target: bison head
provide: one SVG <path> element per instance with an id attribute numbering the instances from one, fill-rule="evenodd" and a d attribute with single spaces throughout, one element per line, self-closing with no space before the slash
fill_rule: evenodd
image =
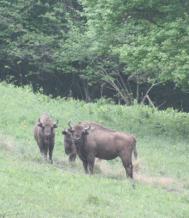
<path id="1" fill-rule="evenodd" d="M 70 129 L 65 129 L 67 130 L 63 130 L 62 133 L 64 136 L 64 144 L 65 152 L 68 156 L 73 151 L 75 146 L 74 147 L 74 143 L 72 139 L 72 133 L 68 130 Z"/>
<path id="2" fill-rule="evenodd" d="M 89 135 L 89 131 L 91 128 L 91 126 L 84 127 L 80 125 L 78 125 L 74 126 L 71 130 L 70 128 L 70 132 L 72 133 L 72 138 L 74 142 L 76 145 L 77 146 L 79 144 L 83 143 L 84 138 L 88 133 Z"/>
<path id="3" fill-rule="evenodd" d="M 42 130 L 43 138 L 44 138 L 44 142 L 48 144 L 50 141 L 53 136 L 54 138 L 54 129 L 57 128 L 57 123 L 42 123 L 39 118 L 38 123 L 38 128 L 39 126 Z"/>
<path id="4" fill-rule="evenodd" d="M 71 133 L 70 129 L 65 129 L 67 130 L 63 130 L 62 133 L 64 136 L 64 146 L 65 152 L 68 156 L 69 154 L 69 161 L 75 161 L 77 152 L 75 144 L 72 137 L 72 131 Z"/>

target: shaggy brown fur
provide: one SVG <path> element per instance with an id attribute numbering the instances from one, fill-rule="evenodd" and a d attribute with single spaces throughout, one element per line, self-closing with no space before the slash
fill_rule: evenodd
<path id="1" fill-rule="evenodd" d="M 57 124 L 54 122 L 53 121 L 47 113 L 44 113 L 38 120 L 34 128 L 34 137 L 37 143 L 41 154 L 44 158 L 46 161 L 47 159 L 47 153 L 49 153 L 49 159 L 51 163 L 53 163 L 52 156 L 54 147 L 55 137 L 55 130 L 53 129 L 57 128 Z"/>
<path id="2" fill-rule="evenodd" d="M 65 129 L 67 130 L 63 130 L 62 133 L 64 136 L 64 146 L 65 152 L 68 156 L 69 154 L 69 161 L 71 162 L 75 161 L 77 154 L 76 146 L 75 145 L 72 139 L 72 135 L 70 131 L 68 130 L 70 129 Z"/>

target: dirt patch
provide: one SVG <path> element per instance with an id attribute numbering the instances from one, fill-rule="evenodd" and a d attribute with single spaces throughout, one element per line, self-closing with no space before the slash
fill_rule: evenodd
<path id="1" fill-rule="evenodd" d="M 56 167 L 64 171 L 74 173 L 74 174 L 76 173 L 77 174 L 82 172 L 84 175 L 84 170 L 82 165 L 80 164 L 82 163 L 76 160 L 75 162 L 69 162 L 67 158 L 62 160 L 54 159 L 53 164 Z"/>
<path id="2" fill-rule="evenodd" d="M 137 174 L 135 174 L 135 180 L 145 183 L 150 184 L 165 186 L 168 186 L 174 184 L 176 182 L 173 178 L 165 177 L 154 177 L 148 176 Z"/>
<path id="3" fill-rule="evenodd" d="M 164 189 L 169 192 L 173 192 L 180 193 L 183 191 L 184 191 L 184 185 L 179 181 L 170 177 L 155 177 L 138 174 L 135 174 L 134 177 L 136 181 L 146 184 L 154 186 L 158 186 L 163 188 Z"/>
<path id="4" fill-rule="evenodd" d="M 14 150 L 16 146 L 16 145 L 13 139 L 7 136 L 1 135 L 0 136 L 0 148 L 3 149 L 7 151 L 12 151 L 10 152 L 14 151 Z"/>
<path id="5" fill-rule="evenodd" d="M 159 186 L 170 192 L 181 192 L 183 189 L 183 185 L 175 179 L 172 179 L 174 178 L 164 176 L 164 177 L 159 176 L 155 177 L 155 176 L 144 175 L 140 173 L 141 160 L 137 160 L 133 162 L 134 180 L 144 184 L 146 184 L 154 186 Z M 108 177 L 116 179 L 125 179 L 126 177 L 125 170 L 120 162 L 120 166 L 118 169 L 118 164 L 116 167 L 113 163 L 112 165 L 106 161 L 104 160 L 96 160 L 95 164 L 98 169 L 100 170 L 101 174 L 103 174 Z"/>
<path id="6" fill-rule="evenodd" d="M 99 159 L 96 159 L 95 162 L 95 168 L 96 170 L 101 172 L 105 174 L 106 175 L 111 174 L 113 170 L 111 166 L 107 163 L 107 161 Z"/>
<path id="7" fill-rule="evenodd" d="M 121 162 L 119 163 L 117 164 L 111 164 L 107 162 L 109 161 L 98 159 L 96 159 L 95 163 L 95 167 L 99 169 L 103 174 L 108 175 L 116 176 L 116 175 L 120 177 L 122 176 L 125 177 L 126 175 L 125 170 Z M 140 169 L 140 161 L 138 160 L 133 162 L 133 170 L 134 172 L 138 172 Z M 118 164 L 121 166 L 118 169 Z"/>

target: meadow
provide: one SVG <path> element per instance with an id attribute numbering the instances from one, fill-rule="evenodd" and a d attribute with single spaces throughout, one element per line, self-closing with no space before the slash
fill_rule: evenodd
<path id="1" fill-rule="evenodd" d="M 138 218 L 148 217 L 159 218 L 189 218 L 189 115 L 172 109 L 161 111 L 145 106 L 137 105 L 130 106 L 116 105 L 104 99 L 99 100 L 95 103 L 88 103 L 78 100 L 58 98 L 54 99 L 38 93 L 34 94 L 29 87 L 19 88 L 1 82 L 0 87 L 0 182 L 0 217 L 68 217 L 72 218 L 76 217 L 123 218 L 127 217 Z M 64 150 L 62 131 L 70 120 L 74 123 L 84 120 L 95 121 L 113 129 L 133 133 L 137 139 L 138 160 L 134 161 L 134 183 L 126 178 L 124 169 L 119 159 L 108 161 L 97 161 L 95 169 L 95 175 L 91 176 L 85 175 L 81 162 L 77 157 L 76 163 L 70 164 Z M 56 142 L 53 155 L 54 164 L 52 165 L 41 160 L 38 148 L 33 137 L 33 127 L 38 118 L 44 112 L 48 112 L 54 119 L 59 121 L 58 128 L 56 132 Z"/>

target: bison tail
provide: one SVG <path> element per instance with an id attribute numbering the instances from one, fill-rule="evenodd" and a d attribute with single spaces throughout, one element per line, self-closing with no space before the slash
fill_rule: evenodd
<path id="1" fill-rule="evenodd" d="M 137 155 L 136 144 L 136 140 L 133 145 L 133 151 L 135 159 L 137 159 L 138 153 Z"/>

